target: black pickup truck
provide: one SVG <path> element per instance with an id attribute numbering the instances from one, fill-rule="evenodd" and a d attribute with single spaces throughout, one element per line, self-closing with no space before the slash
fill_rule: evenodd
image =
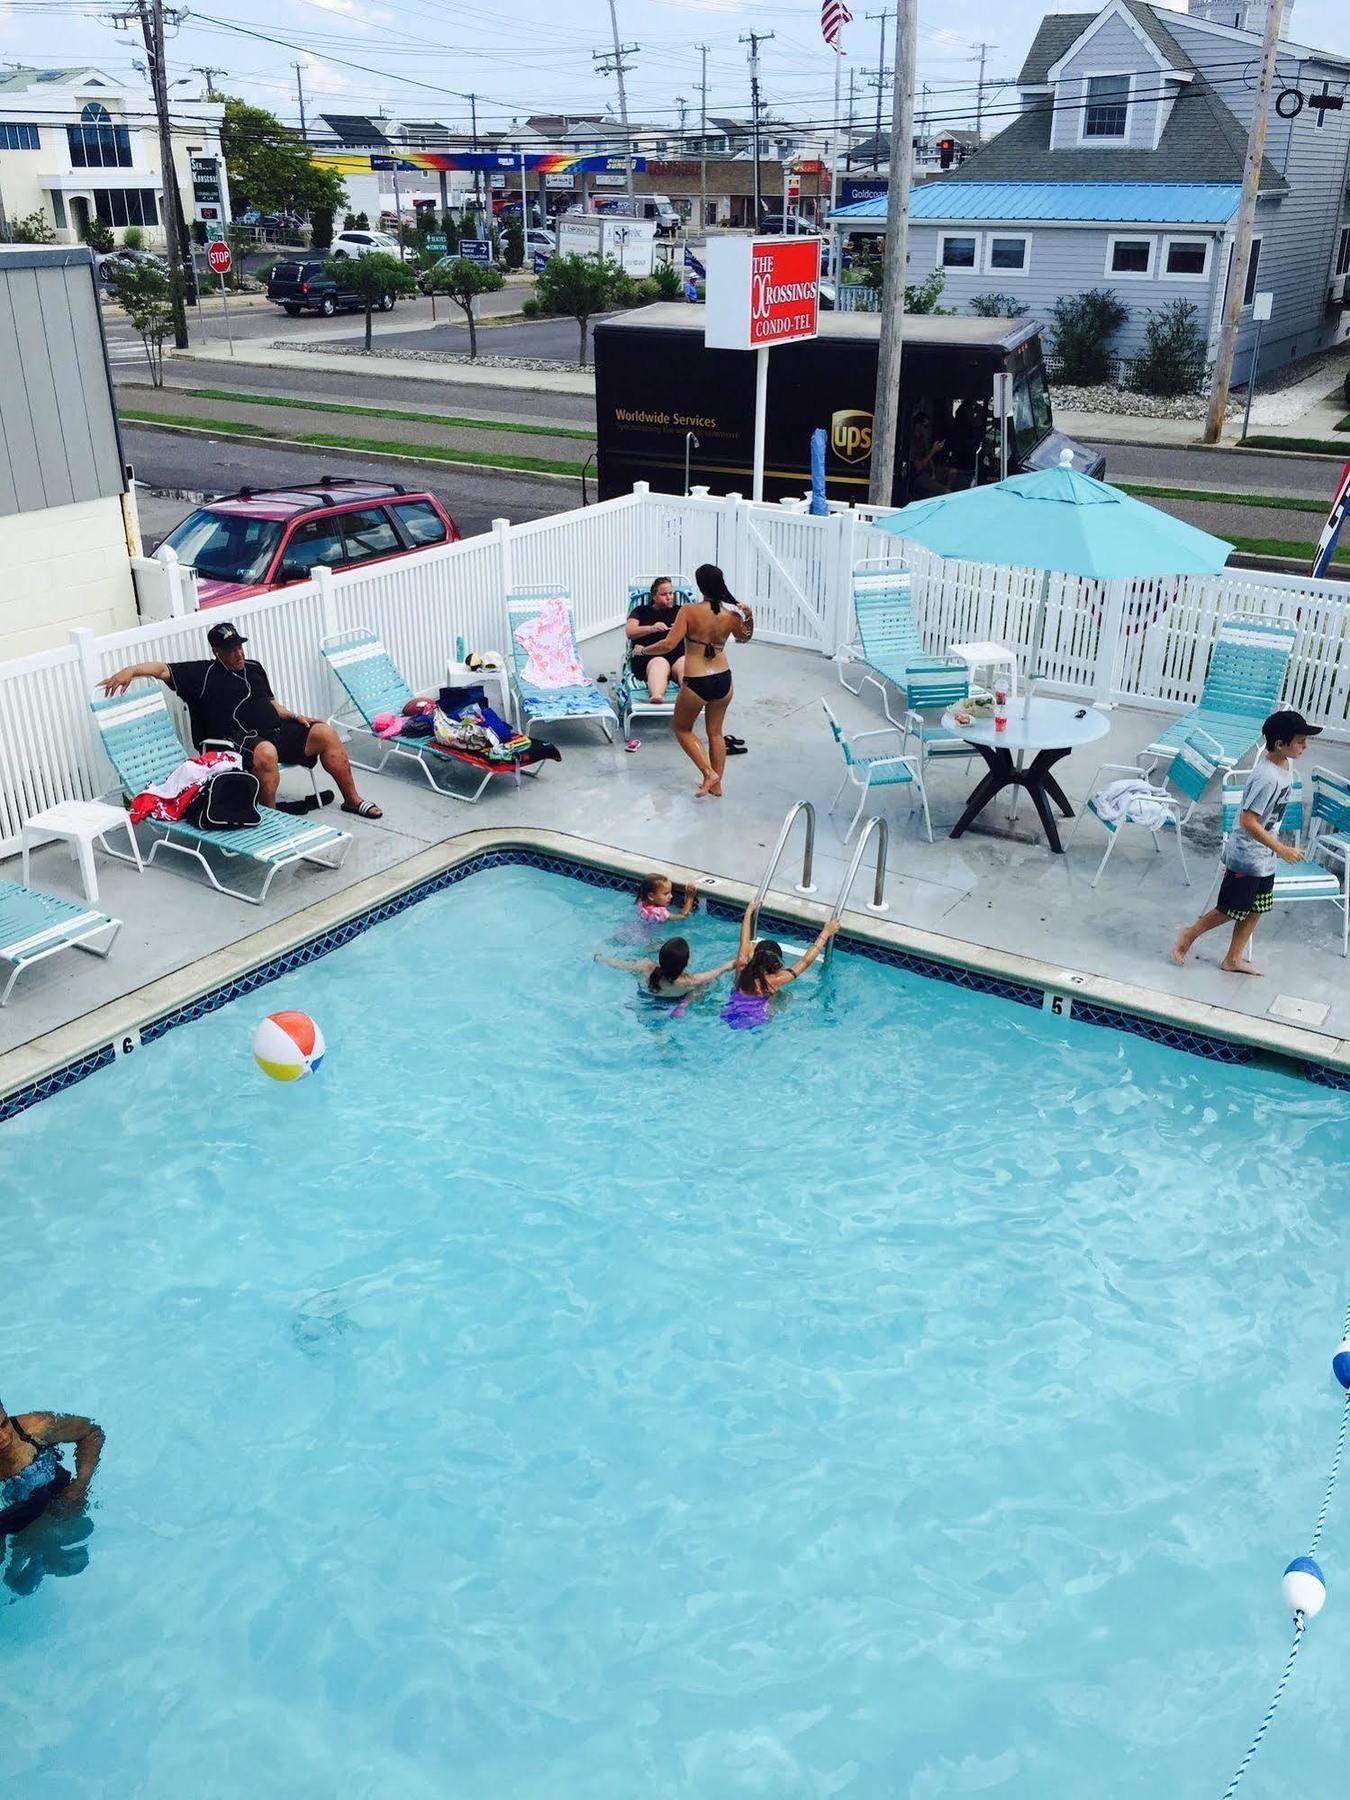
<path id="1" fill-rule="evenodd" d="M 329 318 L 340 310 L 363 310 L 365 303 L 362 297 L 340 279 L 335 279 L 322 261 L 283 260 L 275 264 L 267 285 L 267 297 L 292 317 L 308 310 Z M 377 303 L 377 310 L 390 311 L 395 303 L 395 295 L 391 292 L 382 295 Z"/>

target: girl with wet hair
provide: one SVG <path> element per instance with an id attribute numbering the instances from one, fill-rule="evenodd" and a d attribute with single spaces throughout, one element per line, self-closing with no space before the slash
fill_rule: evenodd
<path id="1" fill-rule="evenodd" d="M 655 958 L 628 960 L 597 954 L 595 960 L 607 966 L 639 975 L 642 979 L 644 990 L 651 998 L 663 1000 L 689 1000 L 736 966 L 736 958 L 731 958 L 714 968 L 699 972 L 689 972 L 691 951 L 688 940 L 677 936 L 661 943 Z"/>
<path id="2" fill-rule="evenodd" d="M 737 975 L 733 990 L 722 1009 L 722 1018 L 732 1030 L 753 1029 L 768 1022 L 773 997 L 795 980 L 814 963 L 838 928 L 838 920 L 827 921 L 812 944 L 790 967 L 785 967 L 782 946 L 773 939 L 754 940 L 756 908 L 750 907 L 743 917 L 737 961 Z"/>

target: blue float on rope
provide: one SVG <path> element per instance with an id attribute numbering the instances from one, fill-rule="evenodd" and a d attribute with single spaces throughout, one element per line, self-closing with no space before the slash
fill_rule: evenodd
<path id="1" fill-rule="evenodd" d="M 1342 1387 L 1350 1390 L 1350 1337 L 1341 1342 L 1332 1358 L 1332 1367 L 1334 1375 Z"/>
<path id="2" fill-rule="evenodd" d="M 1302 1613 L 1306 1619 L 1312 1619 L 1321 1611 L 1326 1599 L 1325 1577 L 1318 1563 L 1312 1557 L 1300 1556 L 1292 1560 L 1285 1570 L 1282 1583 L 1283 1598 L 1293 1614 Z"/>

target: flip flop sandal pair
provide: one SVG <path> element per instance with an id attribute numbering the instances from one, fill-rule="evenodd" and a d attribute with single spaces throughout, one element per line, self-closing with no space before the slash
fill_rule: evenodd
<path id="1" fill-rule="evenodd" d="M 276 802 L 276 809 L 288 814 L 300 816 L 316 811 L 334 801 L 336 796 L 333 790 L 322 790 L 318 795 L 312 794 L 298 800 Z"/>
<path id="2" fill-rule="evenodd" d="M 724 741 L 728 755 L 739 755 L 748 753 L 748 747 L 741 738 L 730 736 L 725 736 Z"/>

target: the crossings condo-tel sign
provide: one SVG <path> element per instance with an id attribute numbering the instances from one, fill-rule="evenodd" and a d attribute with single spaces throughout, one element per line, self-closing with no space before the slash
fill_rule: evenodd
<path id="1" fill-rule="evenodd" d="M 817 336 L 818 322 L 821 240 L 815 237 L 743 237 L 710 238 L 706 247 L 707 303 L 705 342 L 711 348 L 750 350 L 807 340 Z"/>

